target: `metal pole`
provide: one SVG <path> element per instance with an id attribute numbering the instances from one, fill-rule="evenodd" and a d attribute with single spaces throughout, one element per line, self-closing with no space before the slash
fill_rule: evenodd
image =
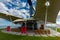
<path id="1" fill-rule="evenodd" d="M 57 32 L 57 26 L 56 26 L 56 32 Z M 56 24 L 57 25 L 57 24 Z"/>
<path id="2" fill-rule="evenodd" d="M 45 26 L 43 27 L 46 27 L 47 20 L 47 16 L 48 6 L 46 6 L 46 10 L 45 17 Z"/>

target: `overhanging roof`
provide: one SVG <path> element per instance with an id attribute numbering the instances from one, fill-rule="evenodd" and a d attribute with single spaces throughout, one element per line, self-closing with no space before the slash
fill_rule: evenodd
<path id="1" fill-rule="evenodd" d="M 52 22 L 55 23 L 56 21 L 57 15 L 60 9 L 60 0 L 49 0 L 50 4 L 50 6 L 48 8 L 47 20 L 48 22 Z M 36 19 L 42 20 L 45 21 L 45 18 L 46 8 L 45 4 L 46 0 L 37 0 L 36 11 L 34 17 Z"/>
<path id="2" fill-rule="evenodd" d="M 0 18 L 3 18 L 10 21 L 13 21 L 17 19 L 21 19 L 18 17 L 14 16 L 2 13 L 0 13 Z"/>

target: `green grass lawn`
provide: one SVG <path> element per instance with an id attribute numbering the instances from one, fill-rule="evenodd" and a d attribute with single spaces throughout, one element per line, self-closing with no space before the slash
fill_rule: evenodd
<path id="1" fill-rule="evenodd" d="M 60 28 L 57 28 L 57 31 L 60 32 Z"/>
<path id="2" fill-rule="evenodd" d="M 56 28 L 54 27 L 50 28 L 53 30 L 56 30 Z"/>
<path id="3" fill-rule="evenodd" d="M 41 37 L 29 36 L 24 36 L 18 35 L 14 35 L 3 33 L 2 33 L 0 29 L 0 40 L 60 40 L 60 37 Z"/>

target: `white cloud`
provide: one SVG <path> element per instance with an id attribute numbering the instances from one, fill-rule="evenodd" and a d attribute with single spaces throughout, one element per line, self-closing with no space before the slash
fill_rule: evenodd
<path id="1" fill-rule="evenodd" d="M 8 9 L 1 1 L 0 3 L 0 9 L 3 10 L 8 10 Z"/>
<path id="2" fill-rule="evenodd" d="M 0 0 L 0 2 L 10 2 L 12 0 Z"/>
<path id="3" fill-rule="evenodd" d="M 35 3 L 36 0 L 31 0 L 33 4 L 34 3 Z"/>
<path id="4" fill-rule="evenodd" d="M 21 9 L 20 11 L 25 13 L 29 12 L 29 10 Z"/>
<path id="5" fill-rule="evenodd" d="M 22 13 L 23 15 L 22 11 L 14 9 L 10 9 L 9 13 L 14 16 L 22 18 Z"/>
<path id="6" fill-rule="evenodd" d="M 0 12 L 6 14 L 8 14 L 8 12 L 1 10 Z"/>
<path id="7" fill-rule="evenodd" d="M 12 13 L 12 15 L 22 18 L 26 18 L 26 16 L 30 16 L 29 11 L 30 10 L 20 9 L 22 10 L 10 9 L 9 13 Z M 23 14 L 24 13 L 26 14 Z"/>
<path id="8" fill-rule="evenodd" d="M 37 7 L 33 6 L 34 10 L 36 10 L 36 8 Z"/>
<path id="9" fill-rule="evenodd" d="M 29 9 L 30 7 L 28 4 L 27 8 Z"/>
<path id="10" fill-rule="evenodd" d="M 58 17 L 60 14 L 60 10 L 58 13 Z"/>
<path id="11" fill-rule="evenodd" d="M 5 3 L 8 4 L 9 6 L 13 6 L 9 3 Z"/>
<path id="12" fill-rule="evenodd" d="M 12 0 L 7 0 L 5 1 L 10 2 Z"/>
<path id="13" fill-rule="evenodd" d="M 22 17 L 25 18 L 26 18 L 25 14 L 22 14 Z"/>
<path id="14" fill-rule="evenodd" d="M 21 3 L 23 8 L 24 7 L 26 6 L 26 2 L 23 2 Z"/>
<path id="15" fill-rule="evenodd" d="M 55 23 L 60 24 L 60 22 L 58 21 Z"/>

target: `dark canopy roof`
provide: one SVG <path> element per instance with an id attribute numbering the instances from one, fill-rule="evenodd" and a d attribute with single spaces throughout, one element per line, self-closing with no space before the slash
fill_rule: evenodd
<path id="1" fill-rule="evenodd" d="M 50 4 L 50 6 L 48 8 L 47 20 L 48 22 L 52 22 L 55 23 L 56 21 L 57 15 L 60 9 L 60 0 L 49 0 Z M 46 0 L 37 0 L 36 11 L 34 17 L 36 19 L 43 20 L 44 22 L 45 18 L 46 8 L 45 4 Z"/>
<path id="2" fill-rule="evenodd" d="M 2 13 L 0 13 L 0 18 L 3 18 L 10 21 L 13 21 L 17 19 L 21 19 L 18 17 L 14 17 L 16 16 L 9 15 Z"/>

